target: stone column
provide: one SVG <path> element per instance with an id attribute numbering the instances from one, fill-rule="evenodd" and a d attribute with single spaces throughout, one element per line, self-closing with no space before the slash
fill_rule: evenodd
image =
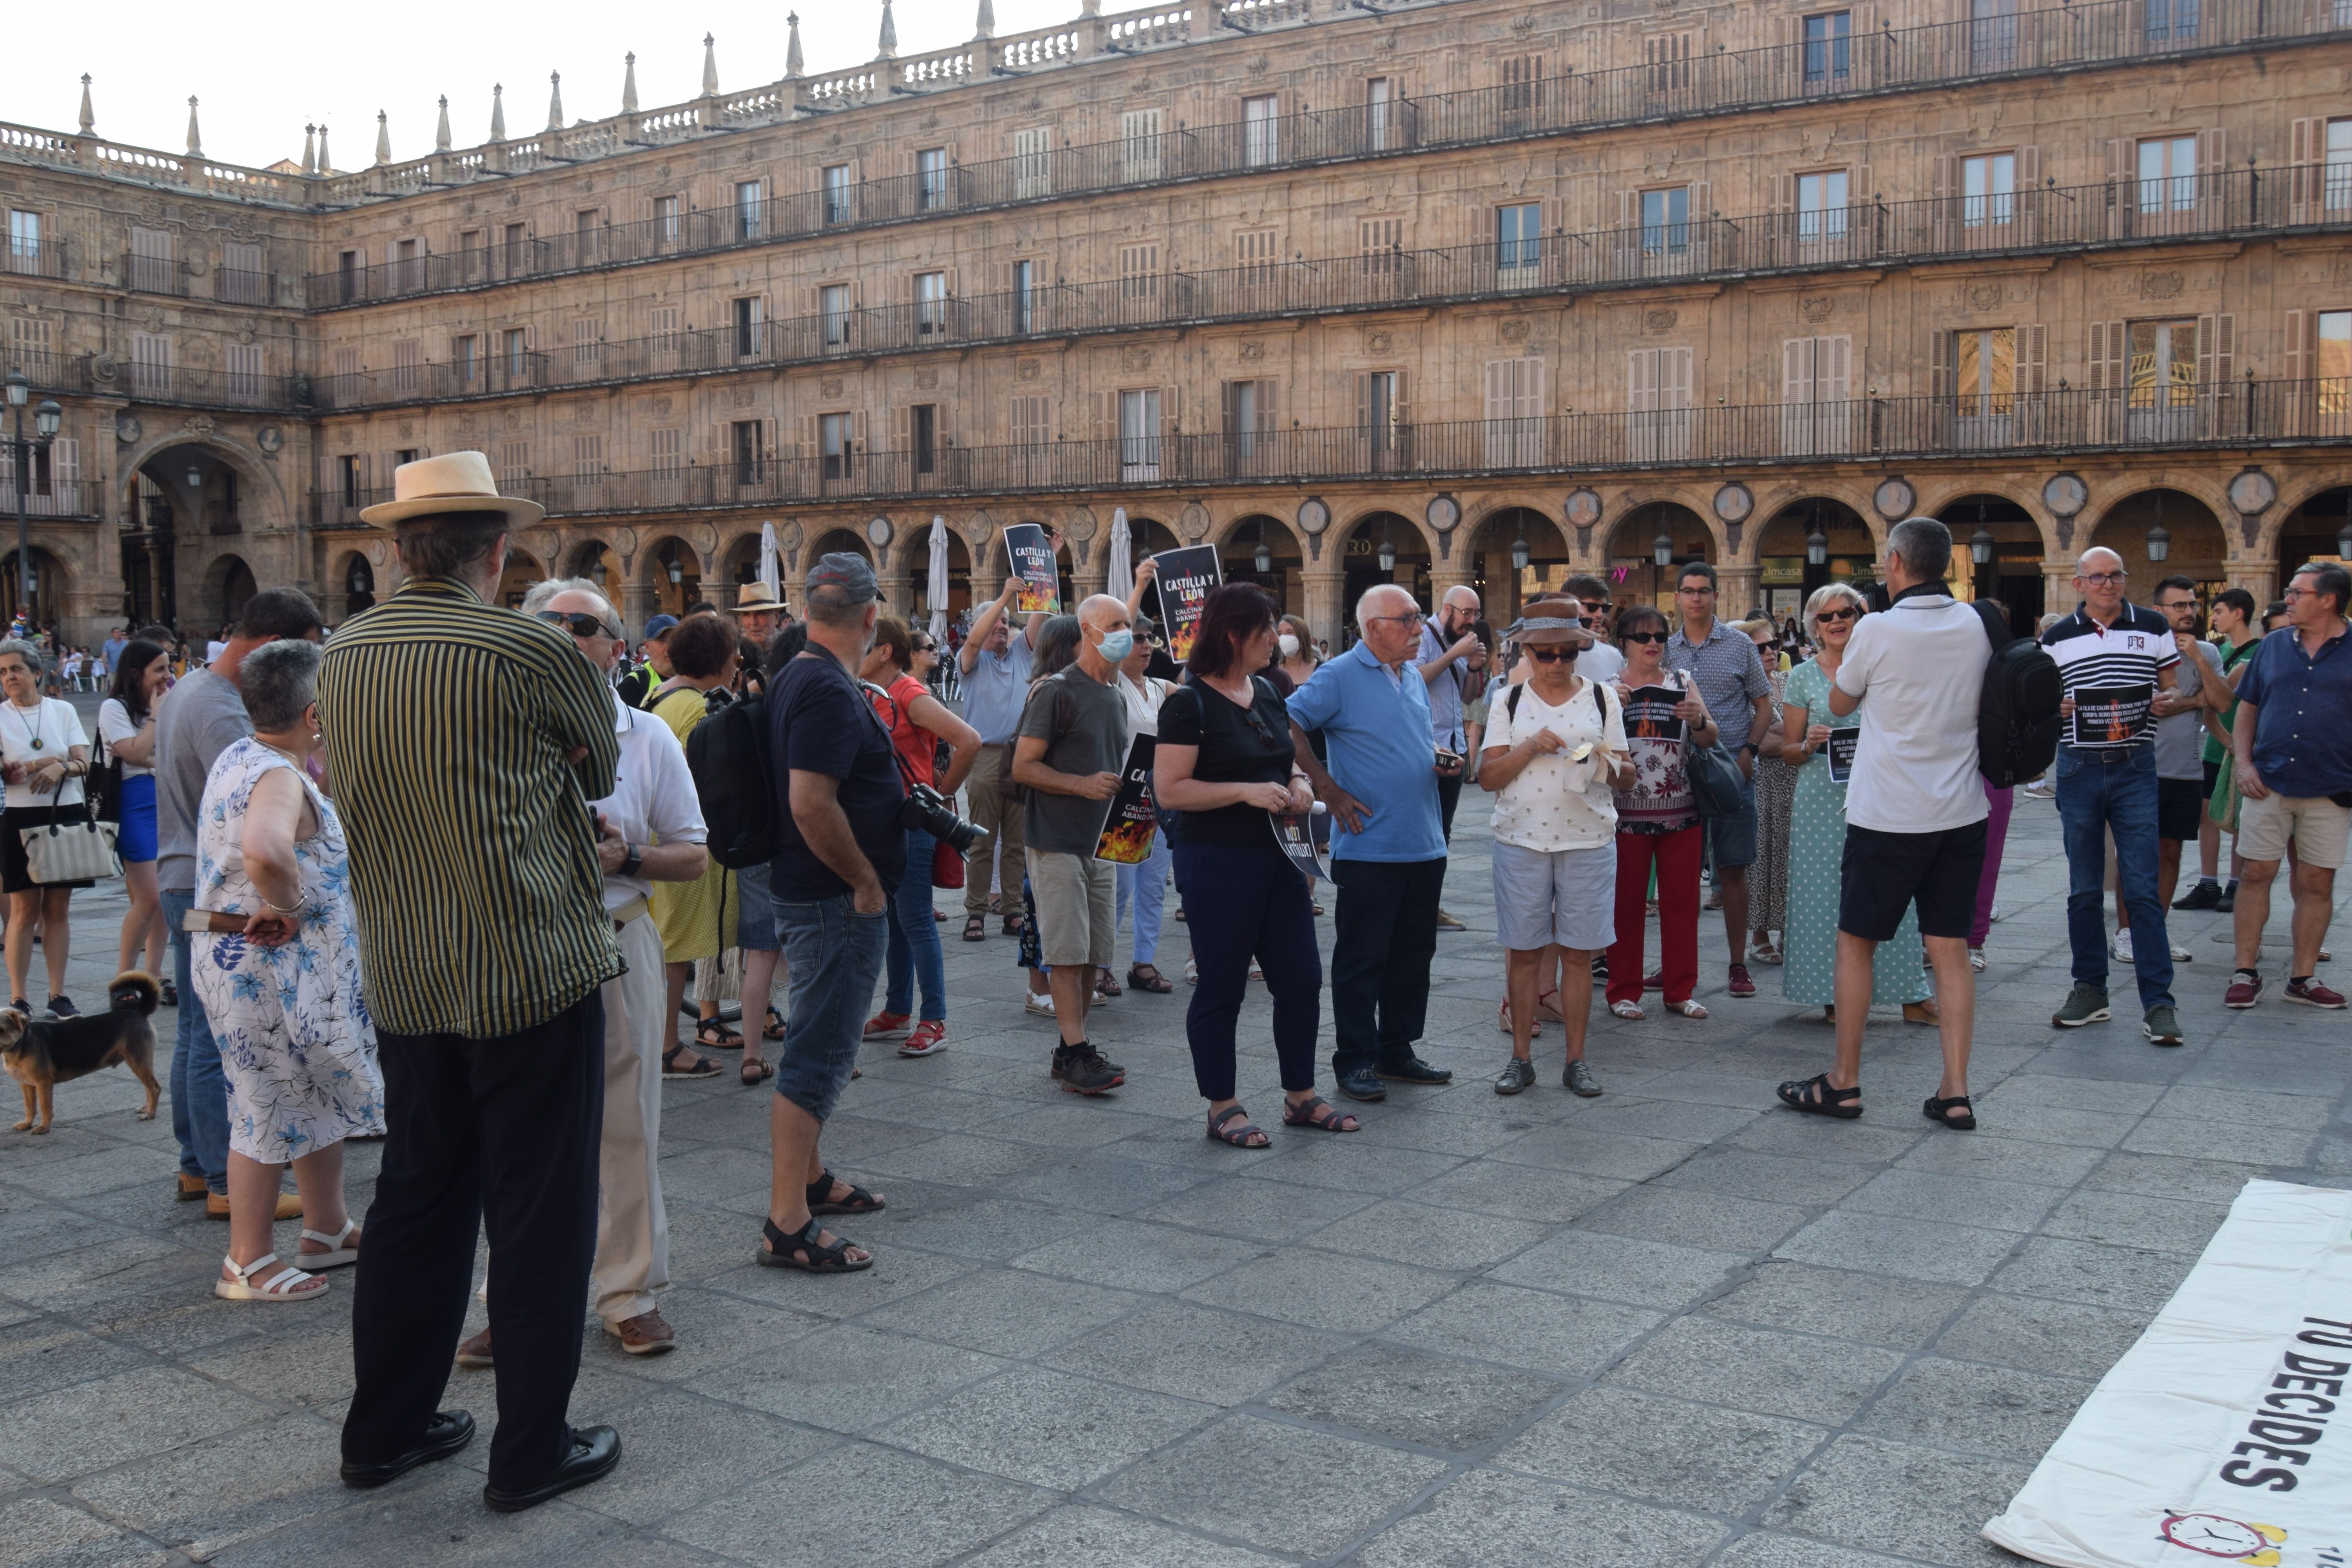
<path id="1" fill-rule="evenodd" d="M 910 620 L 914 616 L 913 604 L 914 584 L 911 576 L 903 572 L 877 573 L 877 582 L 887 613 Z"/>
<path id="2" fill-rule="evenodd" d="M 2277 595 L 2279 563 L 2274 559 L 2230 559 L 2225 565 L 2231 585 L 2245 589 L 2256 599 L 2258 611 Z"/>
<path id="3" fill-rule="evenodd" d="M 658 601 L 656 590 L 651 584 L 633 582 L 625 584 L 621 591 L 621 610 L 625 628 L 632 636 L 633 639 L 641 638 L 643 626 L 657 611 Z"/>
<path id="4" fill-rule="evenodd" d="M 1718 565 L 1718 617 L 1727 622 L 1745 619 L 1759 603 L 1759 588 L 1761 570 L 1760 565 Z"/>
<path id="5" fill-rule="evenodd" d="M 1305 616 L 1314 636 L 1336 651 L 1340 647 L 1344 612 L 1345 579 L 1344 561 L 1334 542 L 1326 540 L 1323 559 L 1305 562 L 1301 574 L 1305 603 Z"/>
<path id="6" fill-rule="evenodd" d="M 1457 586 L 1475 587 L 1472 578 L 1472 563 L 1465 548 L 1467 541 L 1460 537 L 1462 531 L 1457 528 L 1450 542 L 1450 554 L 1436 557 L 1431 563 L 1431 604 L 1425 607 L 1433 616 L 1447 592 Z"/>

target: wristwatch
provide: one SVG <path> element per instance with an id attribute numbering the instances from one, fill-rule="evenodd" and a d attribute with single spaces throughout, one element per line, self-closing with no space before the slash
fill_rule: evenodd
<path id="1" fill-rule="evenodd" d="M 633 877 L 638 873 L 643 864 L 643 847 L 631 843 L 626 846 L 626 856 L 620 868 L 620 875 Z"/>

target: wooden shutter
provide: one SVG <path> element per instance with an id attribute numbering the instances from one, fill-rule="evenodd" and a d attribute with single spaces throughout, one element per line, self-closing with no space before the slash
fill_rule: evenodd
<path id="1" fill-rule="evenodd" d="M 2316 342 L 2319 311 L 2297 310 L 2285 312 L 2286 365 L 2289 413 L 2285 436 L 2306 435 L 2316 428 L 2317 389 L 2315 384 L 2319 374 Z"/>
<path id="2" fill-rule="evenodd" d="M 2123 237 L 2132 232 L 2137 199 L 2137 145 L 2133 138 L 2113 138 L 2109 141 L 2106 195 L 2110 237 Z"/>
<path id="3" fill-rule="evenodd" d="M 2235 330 L 2233 314 L 2203 315 L 2198 318 L 2197 369 L 2200 393 L 2210 397 L 2230 387 L 2234 380 Z"/>
<path id="4" fill-rule="evenodd" d="M 2224 227 L 2230 208 L 2228 199 L 2227 127 L 2216 127 L 2199 132 L 2197 140 L 2198 207 L 2200 226 L 2210 229 Z"/>
<path id="5" fill-rule="evenodd" d="M 2016 235 L 2011 243 L 2022 245 L 2037 244 L 2039 239 L 2039 223 L 2044 194 L 2042 189 L 2040 153 L 2037 146 L 2020 146 L 2014 153 Z"/>
<path id="6" fill-rule="evenodd" d="M 1654 412 L 1658 408 L 1659 361 L 1661 351 L 1654 348 L 1630 351 L 1628 358 L 1628 411 L 1636 414 Z M 1488 405 L 1491 416 L 1494 369 L 1490 364 Z"/>
<path id="7" fill-rule="evenodd" d="M 1179 434 L 1181 416 L 1181 387 L 1177 385 L 1168 385 L 1161 389 L 1161 411 L 1160 433 L 1164 440 L 1171 440 Z M 1174 461 L 1173 452 L 1163 449 L 1161 458 L 1162 464 Z"/>
<path id="8" fill-rule="evenodd" d="M 1787 405 L 1811 404 L 1814 399 L 1814 384 L 1816 373 L 1816 340 L 1810 337 L 1784 340 L 1781 364 L 1782 404 Z"/>
<path id="9" fill-rule="evenodd" d="M 2016 389 L 2019 394 L 2038 395 L 2047 392 L 2047 327 L 2042 324 L 2018 327 L 2020 364 Z"/>
<path id="10" fill-rule="evenodd" d="M 1391 418 L 1393 425 L 1402 426 L 1410 422 L 1408 400 L 1410 392 L 1410 372 L 1400 370 L 1394 373 L 1394 389 Z"/>
<path id="11" fill-rule="evenodd" d="M 1951 396 L 1951 332 L 1941 329 L 1930 331 L 1930 395 L 1939 406 Z"/>
<path id="12" fill-rule="evenodd" d="M 56 510 L 60 515 L 73 515 L 82 510 L 79 490 L 79 444 L 77 439 L 60 437 L 52 440 L 49 454 L 51 486 Z"/>
<path id="13" fill-rule="evenodd" d="M 1671 409 L 1687 409 L 1695 406 L 1694 389 L 1694 349 L 1687 347 L 1662 350 L 1660 363 L 1660 400 L 1663 406 Z"/>
<path id="14" fill-rule="evenodd" d="M 2322 189 L 2325 131 L 2325 120 L 2295 119 L 2291 125 L 2288 184 L 2288 224 L 2302 225 L 2319 221 L 2325 198 Z"/>
<path id="15" fill-rule="evenodd" d="M 1688 186 L 1687 210 L 1690 222 L 1695 226 L 1711 216 L 1712 181 L 1695 181 Z"/>
<path id="16" fill-rule="evenodd" d="M 1958 156 L 1941 155 L 1931 159 L 1931 203 L 1930 213 L 1932 249 L 1942 251 L 1956 249 L 1963 231 L 1961 208 L 1961 172 Z"/>
<path id="17" fill-rule="evenodd" d="M 2118 395 L 2125 390 L 2126 378 L 2127 334 L 2126 323 L 2119 322 L 2092 323 L 2090 335 L 2089 365 L 2090 384 L 2094 389 Z"/>
<path id="18" fill-rule="evenodd" d="M 1355 426 L 1359 430 L 1369 430 L 1372 425 L 1370 391 L 1371 373 L 1360 372 L 1354 374 L 1355 405 L 1356 412 Z"/>
<path id="19" fill-rule="evenodd" d="M 1851 398 L 1851 361 L 1852 339 L 1847 334 L 1817 339 L 1815 392 L 1816 402 L 1843 404 Z"/>
<path id="20" fill-rule="evenodd" d="M 813 413 L 800 416 L 799 454 L 803 460 L 813 461 L 822 456 L 820 416 Z"/>
<path id="21" fill-rule="evenodd" d="M 1264 434 L 1280 429 L 1278 383 L 1271 379 L 1261 379 L 1258 383 L 1258 405 L 1259 430 Z"/>
<path id="22" fill-rule="evenodd" d="M 1089 394 L 1089 416 L 1094 439 L 1098 442 L 1117 440 L 1118 433 L 1117 426 L 1118 410 L 1118 393 L 1093 392 Z"/>

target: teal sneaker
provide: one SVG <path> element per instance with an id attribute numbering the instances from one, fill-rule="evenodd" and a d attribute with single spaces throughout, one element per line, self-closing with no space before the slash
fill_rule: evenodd
<path id="1" fill-rule="evenodd" d="M 2184 1043 L 2173 1007 L 2159 1005 L 2147 1009 L 2144 1017 L 2144 1035 L 2154 1044 L 2160 1047 L 2181 1047 Z"/>
<path id="2" fill-rule="evenodd" d="M 2055 1027 L 2071 1028 L 2110 1020 L 2112 1016 L 2108 996 L 2105 993 L 2078 983 L 2074 986 L 2064 1003 L 2051 1021 Z"/>

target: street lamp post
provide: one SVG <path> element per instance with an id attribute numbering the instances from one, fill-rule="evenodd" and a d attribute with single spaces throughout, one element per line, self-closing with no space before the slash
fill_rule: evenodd
<path id="1" fill-rule="evenodd" d="M 16 496 L 17 549 L 21 608 L 28 627 L 38 627 L 34 606 L 35 580 L 29 555 L 28 531 L 28 497 L 32 480 L 33 455 L 47 450 L 62 425 L 62 407 L 54 400 L 44 400 L 36 411 L 36 438 L 28 441 L 24 431 L 24 414 L 32 384 L 20 370 L 13 370 L 5 379 L 5 400 L 14 416 L 12 479 Z"/>

